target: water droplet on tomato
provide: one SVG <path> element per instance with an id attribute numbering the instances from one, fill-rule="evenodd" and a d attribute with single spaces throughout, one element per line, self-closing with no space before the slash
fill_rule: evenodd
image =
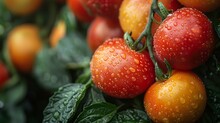
<path id="1" fill-rule="evenodd" d="M 129 69 L 131 72 L 135 72 L 136 70 L 134 68 L 130 67 Z"/>
<path id="2" fill-rule="evenodd" d="M 136 81 L 136 78 L 134 77 L 132 77 L 132 81 Z"/>
<path id="3" fill-rule="evenodd" d="M 134 59 L 134 62 L 137 64 L 139 64 L 139 60 L 138 59 Z"/>
<path id="4" fill-rule="evenodd" d="M 180 103 L 184 104 L 185 103 L 185 99 L 181 97 L 180 99 Z"/>
<path id="5" fill-rule="evenodd" d="M 110 48 L 112 49 L 108 50 L 112 53 L 113 51 L 114 53 L 114 49 Z"/>
<path id="6" fill-rule="evenodd" d="M 199 94 L 199 97 L 202 101 L 203 97 L 202 94 Z"/>
<path id="7" fill-rule="evenodd" d="M 178 15 L 177 18 L 180 19 L 182 18 L 181 15 Z"/>
<path id="8" fill-rule="evenodd" d="M 111 77 L 114 77 L 114 73 L 113 74 L 112 72 Z"/>
<path id="9" fill-rule="evenodd" d="M 103 60 L 106 61 L 108 60 L 108 57 L 106 56 L 104 56 Z"/>
<path id="10" fill-rule="evenodd" d="M 192 28 L 191 29 L 192 32 L 197 34 L 201 33 L 201 29 L 199 28 L 202 28 L 198 25 L 196 25 Z"/>
<path id="11" fill-rule="evenodd" d="M 175 26 L 177 26 L 177 23 L 175 22 L 172 24 Z"/>

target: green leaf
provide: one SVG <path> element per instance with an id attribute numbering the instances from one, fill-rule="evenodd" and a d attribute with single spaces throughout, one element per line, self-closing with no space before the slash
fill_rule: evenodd
<path id="1" fill-rule="evenodd" d="M 71 33 L 77 29 L 77 22 L 76 18 L 69 8 L 69 6 L 68 8 L 67 6 L 63 8 L 60 15 L 62 16 L 60 18 L 64 20 L 66 24 L 67 29 L 67 33 Z"/>
<path id="2" fill-rule="evenodd" d="M 10 118 L 10 123 L 25 123 L 26 121 L 26 117 L 24 111 L 25 110 L 21 107 L 10 107 L 10 109 L 8 109 L 8 113 Z"/>
<path id="3" fill-rule="evenodd" d="M 3 92 L 0 92 L 0 101 L 1 99 L 4 103 L 5 107 L 10 107 L 16 104 L 23 99 L 24 99 L 24 98 L 26 95 L 27 91 L 27 87 L 24 81 L 19 81 L 17 84 L 11 87 L 6 89 L 7 90 L 3 90 Z"/>
<path id="4" fill-rule="evenodd" d="M 109 103 L 103 102 L 101 103 L 97 103 L 92 105 L 85 108 L 81 114 L 80 112 L 80 114 L 75 121 L 75 123 L 106 123 L 110 121 L 114 116 L 116 113 L 118 108 L 114 105 Z"/>
<path id="5" fill-rule="evenodd" d="M 213 13 L 212 14 L 211 18 L 210 18 L 212 21 L 214 28 L 217 33 L 219 38 L 220 38 L 220 18 L 219 20 L 220 16 L 219 10 Z"/>
<path id="6" fill-rule="evenodd" d="M 88 97 L 86 98 L 86 102 L 84 106 L 86 107 L 90 105 L 96 104 L 97 103 L 106 102 L 105 98 L 104 98 L 103 94 L 99 89 L 94 86 L 92 86 L 88 92 Z"/>
<path id="7" fill-rule="evenodd" d="M 35 77 L 40 85 L 43 87 L 47 89 L 53 90 L 58 88 L 61 87 L 61 86 L 71 82 L 71 79 L 68 72 L 66 71 L 64 63 L 63 65 L 58 59 L 58 57 L 54 49 L 47 49 L 45 48 L 39 53 L 36 59 L 35 67 L 34 69 L 34 73 Z"/>
<path id="8" fill-rule="evenodd" d="M 201 122 L 205 122 L 209 120 L 212 120 L 209 122 L 216 122 L 220 121 L 220 82 L 219 84 L 220 76 L 220 68 L 219 64 L 220 58 L 220 54 L 219 49 L 215 49 L 217 50 L 215 51 L 213 57 L 210 58 L 205 65 L 202 66 L 198 69 L 197 74 L 199 75 L 203 82 L 205 86 L 207 95 L 207 104 L 206 109 L 204 113 L 204 115 L 200 120 Z"/>
<path id="9" fill-rule="evenodd" d="M 111 123 L 149 123 L 151 122 L 147 116 L 147 115 L 144 111 L 135 109 L 128 109 L 124 111 L 122 111 L 120 112 L 116 114 L 116 115 L 111 121 Z"/>
<path id="10" fill-rule="evenodd" d="M 65 63 L 74 63 L 75 66 L 80 65 L 78 66 L 87 65 L 87 67 L 90 61 L 91 53 L 91 52 L 88 47 L 86 42 L 82 35 L 76 32 L 72 32 L 72 33 L 67 35 L 67 36 L 62 39 L 61 40 L 56 48 L 56 52 L 57 50 L 59 60 L 64 62 Z"/>
<path id="11" fill-rule="evenodd" d="M 44 117 L 43 122 L 44 123 L 67 123 L 69 118 L 71 118 L 75 113 L 79 104 L 83 98 L 86 92 L 87 86 L 88 85 L 78 84 L 80 83 L 77 83 L 73 84 L 68 84 L 64 86 L 59 88 L 57 92 L 55 92 L 53 96 L 49 98 L 49 103 L 43 112 Z"/>

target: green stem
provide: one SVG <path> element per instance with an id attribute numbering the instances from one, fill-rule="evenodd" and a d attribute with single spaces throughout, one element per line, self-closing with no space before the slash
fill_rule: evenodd
<path id="1" fill-rule="evenodd" d="M 145 36 L 146 38 L 146 43 L 145 43 L 143 48 L 142 48 L 137 52 L 141 52 L 144 51 L 147 47 L 148 49 L 148 51 L 151 59 L 155 67 L 155 71 L 157 80 L 162 81 L 163 81 L 169 78 L 172 70 L 168 62 L 165 60 L 166 67 L 168 68 L 168 71 L 165 75 L 159 66 L 156 60 L 154 55 L 152 42 L 153 38 L 152 36 L 151 29 L 153 21 L 153 18 L 155 13 L 159 14 L 162 18 L 163 19 L 165 18 L 163 14 L 163 12 L 162 14 L 158 7 L 158 0 L 153 0 L 150 11 L 149 15 L 148 22 L 144 30 L 139 37 L 134 43 L 133 46 L 136 47 L 141 41 Z"/>

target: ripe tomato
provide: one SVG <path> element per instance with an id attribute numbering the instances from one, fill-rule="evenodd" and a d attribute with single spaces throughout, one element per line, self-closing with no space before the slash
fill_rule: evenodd
<path id="1" fill-rule="evenodd" d="M 13 13 L 17 15 L 23 16 L 28 15 L 36 11 L 40 6 L 42 2 L 42 0 L 4 0 L 4 3 L 7 8 Z"/>
<path id="2" fill-rule="evenodd" d="M 192 123 L 196 121 L 201 116 L 204 111 L 206 104 L 206 98 L 207 100 L 205 88 L 202 82 L 199 77 L 195 74 L 191 72 L 187 71 L 175 71 L 171 77 L 167 80 L 164 82 L 157 82 L 152 85 L 147 91 L 144 98 L 144 105 L 147 113 L 151 119 L 155 122 L 165 122 Z"/>
<path id="3" fill-rule="evenodd" d="M 187 7 L 195 8 L 201 11 L 206 12 L 212 11 L 219 7 L 220 7 L 220 0 L 178 0 L 181 4 Z"/>
<path id="4" fill-rule="evenodd" d="M 77 18 L 81 21 L 84 22 L 90 22 L 92 21 L 94 17 L 93 18 L 91 11 L 90 14 L 88 10 L 86 10 L 85 5 L 82 4 L 84 3 L 80 2 L 83 0 L 67 0 L 67 3 L 69 7 Z"/>
<path id="5" fill-rule="evenodd" d="M 119 21 L 122 28 L 124 32 L 132 32 L 132 37 L 136 40 L 142 32 L 144 29 L 148 21 L 148 18 L 152 2 L 152 0 L 124 0 L 121 5 L 119 12 Z M 169 9 L 174 10 L 181 7 L 181 5 L 176 1 L 178 0 L 158 0 L 161 2 Z M 152 34 L 154 34 L 159 25 L 155 23 L 153 23 L 152 28 Z M 161 20 L 159 16 L 157 15 L 155 15 L 156 20 L 160 22 Z"/>
<path id="6" fill-rule="evenodd" d="M 66 26 L 64 21 L 62 20 L 58 21 L 58 22 L 52 30 L 50 37 L 50 44 L 52 47 L 56 47 L 60 40 L 65 36 L 66 32 Z"/>
<path id="7" fill-rule="evenodd" d="M 118 18 L 119 8 L 123 0 L 82 0 L 85 5 L 87 6 L 90 11 L 96 15 L 102 16 L 113 19 L 117 19 Z"/>
<path id="8" fill-rule="evenodd" d="M 5 65 L 1 62 L 0 63 L 0 88 L 2 88 L 7 80 L 9 79 L 9 74 L 7 69 Z"/>
<path id="9" fill-rule="evenodd" d="M 105 93 L 111 96 L 118 98 L 132 98 L 146 91 L 147 88 L 154 82 L 155 76 L 154 70 L 154 66 L 147 51 L 140 53 L 130 49 L 126 44 L 124 40 L 120 38 L 113 38 L 115 39 L 110 39 L 104 42 L 95 52 L 93 56 L 90 64 L 92 79 L 95 85 Z"/>
<path id="10" fill-rule="evenodd" d="M 9 33 L 7 40 L 9 52 L 10 57 L 13 63 L 17 69 L 23 72 L 30 72 L 34 63 L 35 57 L 38 52 L 41 48 L 42 47 L 41 40 L 39 33 L 39 30 L 37 26 L 27 24 L 23 24 L 16 27 Z"/>
<path id="11" fill-rule="evenodd" d="M 194 68 L 200 65 L 206 61 L 209 57 L 211 54 L 214 47 L 214 35 L 212 25 L 208 18 L 202 13 L 199 11 L 195 9 L 189 8 L 183 8 L 174 12 L 171 16 L 167 17 L 157 30 L 154 36 L 154 45 L 155 55 L 159 62 L 161 63 L 165 60 L 164 59 L 168 60 L 168 61 L 174 69 L 187 70 L 193 69 Z"/>
<path id="12" fill-rule="evenodd" d="M 122 38 L 123 36 L 123 32 L 118 22 L 118 21 L 111 20 L 101 17 L 96 17 L 94 21 L 91 24 L 88 30 L 87 37 L 87 41 L 90 48 L 93 52 L 106 40 L 110 38 Z"/>

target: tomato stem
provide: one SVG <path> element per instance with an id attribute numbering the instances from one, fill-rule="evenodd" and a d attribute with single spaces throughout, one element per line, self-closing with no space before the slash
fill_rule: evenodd
<path id="1" fill-rule="evenodd" d="M 136 48 L 137 51 L 140 52 L 144 51 L 147 48 L 151 59 L 154 64 L 155 67 L 156 79 L 160 81 L 163 81 L 169 78 L 172 70 L 170 65 L 166 59 L 164 61 L 168 70 L 167 74 L 166 72 L 165 74 L 159 66 L 155 58 L 153 51 L 153 47 L 152 43 L 153 37 L 151 31 L 152 24 L 154 19 L 154 14 L 156 13 L 161 16 L 162 19 L 165 19 L 168 14 L 169 14 L 165 7 L 161 4 L 160 5 L 161 8 L 158 7 L 158 0 L 153 0 L 152 3 L 149 15 L 148 22 L 144 30 L 135 42 L 133 43 L 132 48 L 133 49 L 138 46 L 143 38 L 146 37 L 146 43 L 144 43 L 144 46 L 139 50 Z M 163 10 L 163 12 L 160 11 Z"/>

